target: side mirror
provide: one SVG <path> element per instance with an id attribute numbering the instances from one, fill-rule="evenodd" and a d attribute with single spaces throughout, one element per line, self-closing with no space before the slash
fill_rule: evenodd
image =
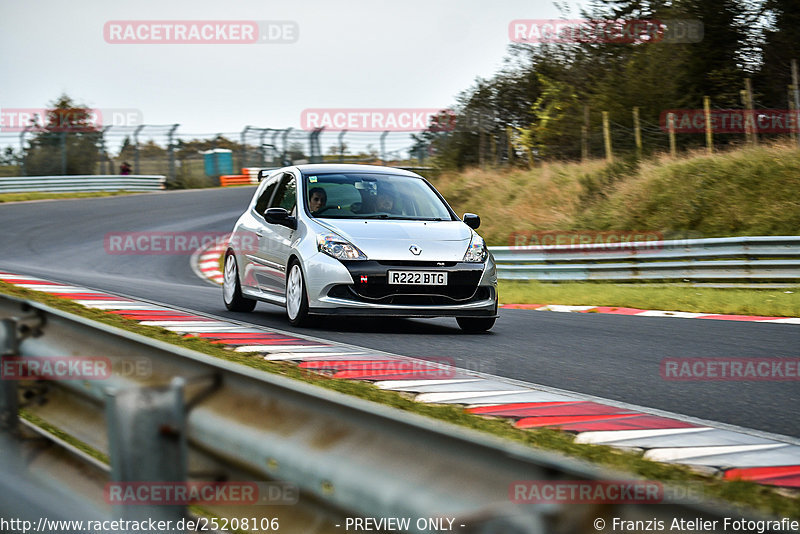
<path id="1" fill-rule="evenodd" d="M 268 177 L 271 171 L 269 170 L 264 169 L 260 169 L 258 172 L 258 181 L 260 182 L 264 179 Z"/>
<path id="2" fill-rule="evenodd" d="M 462 220 L 469 227 L 473 229 L 478 229 L 481 223 L 480 218 L 478 215 L 471 213 L 465 213 Z"/>
<path id="3" fill-rule="evenodd" d="M 268 223 L 282 225 L 293 229 L 297 229 L 297 221 L 295 217 L 292 217 L 286 209 L 278 207 L 268 208 L 265 213 L 265 219 Z"/>

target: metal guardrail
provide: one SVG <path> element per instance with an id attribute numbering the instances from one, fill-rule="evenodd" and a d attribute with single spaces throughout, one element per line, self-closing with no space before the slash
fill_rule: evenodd
<path id="1" fill-rule="evenodd" d="M 519 481 L 629 480 L 633 478 L 554 453 L 537 450 L 437 420 L 427 418 L 209 356 L 92 321 L 36 303 L 0 296 L 0 354 L 42 358 L 70 355 L 108 358 L 114 373 L 105 380 L 63 380 L 25 389 L 26 410 L 111 457 L 110 481 L 180 481 L 212 476 L 214 480 L 280 480 L 297 486 L 300 496 L 299 505 L 283 507 L 282 514 L 312 514 L 320 521 L 337 524 L 345 517 L 455 518 L 459 532 L 481 534 L 585 533 L 592 530 L 593 518 L 658 519 L 671 522 L 675 517 L 716 519 L 754 515 L 694 496 L 655 504 L 514 504 L 509 493 L 512 484 Z M 18 382 L 0 380 L 0 426 L 14 435 L 17 424 Z M 185 508 L 128 506 L 113 511 L 123 517 L 175 518 L 186 513 Z M 87 484 L 72 481 L 96 506 L 105 507 L 101 489 L 86 491 Z M 276 508 L 255 506 L 235 511 L 249 517 L 265 513 L 276 514 Z M 122 372 L 132 360 L 147 363 L 147 374 Z M 329 532 L 305 522 L 281 532 Z M 89 470 L 97 470 L 97 461 L 82 456 Z M 412 521 L 408 532 L 427 532 Z M 69 446 L 52 437 L 55 448 Z M 62 472 L 55 459 L 47 465 Z"/>
<path id="2" fill-rule="evenodd" d="M 0 178 L 0 193 L 39 192 L 85 192 L 108 191 L 145 191 L 164 190 L 166 181 L 166 177 L 162 175 L 72 175 L 70 176 L 48 176 L 6 177 Z"/>
<path id="3" fill-rule="evenodd" d="M 616 280 L 620 281 L 688 279 L 693 280 L 722 280 L 729 279 L 766 280 L 800 280 L 800 236 L 757 236 L 753 237 L 740 237 L 571 245 L 503 247 L 489 247 L 497 262 L 498 276 L 503 279 L 516 279 L 558 281 Z"/>

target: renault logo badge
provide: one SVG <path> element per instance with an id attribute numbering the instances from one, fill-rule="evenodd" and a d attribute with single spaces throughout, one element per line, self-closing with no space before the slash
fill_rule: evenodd
<path id="1" fill-rule="evenodd" d="M 411 245 L 411 247 L 409 249 L 411 253 L 418 256 L 422 251 L 417 245 Z"/>

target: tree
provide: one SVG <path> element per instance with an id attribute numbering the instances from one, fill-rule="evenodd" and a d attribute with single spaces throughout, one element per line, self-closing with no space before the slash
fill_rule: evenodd
<path id="1" fill-rule="evenodd" d="M 544 157 L 555 155 L 574 158 L 580 156 L 580 125 L 581 107 L 579 99 L 574 89 L 566 83 L 549 79 L 543 75 L 539 75 L 539 79 L 542 90 L 541 94 L 532 107 L 534 117 L 529 128 L 519 128 L 522 135 L 522 142 L 529 152 Z"/>
<path id="2" fill-rule="evenodd" d="M 70 175 L 93 174 L 101 152 L 99 146 L 103 134 L 94 123 L 92 110 L 83 105 L 77 104 L 68 96 L 64 94 L 48 106 L 43 126 L 32 131 L 38 132 L 29 141 L 29 146 L 25 149 L 23 157 L 26 173 L 30 175 Z"/>
<path id="3" fill-rule="evenodd" d="M 787 86 L 791 84 L 791 60 L 796 59 L 800 62 L 800 0 L 766 0 L 764 5 L 765 15 L 771 21 L 764 35 L 763 52 L 762 56 L 763 62 L 754 82 L 764 96 L 764 106 L 769 107 L 784 109 L 787 104 Z"/>

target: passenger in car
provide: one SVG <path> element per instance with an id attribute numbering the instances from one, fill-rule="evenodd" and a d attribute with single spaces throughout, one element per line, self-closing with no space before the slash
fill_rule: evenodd
<path id="1" fill-rule="evenodd" d="M 327 202 L 327 195 L 324 189 L 320 187 L 315 187 L 309 190 L 309 208 L 312 214 L 316 214 L 320 212 L 325 209 Z"/>

